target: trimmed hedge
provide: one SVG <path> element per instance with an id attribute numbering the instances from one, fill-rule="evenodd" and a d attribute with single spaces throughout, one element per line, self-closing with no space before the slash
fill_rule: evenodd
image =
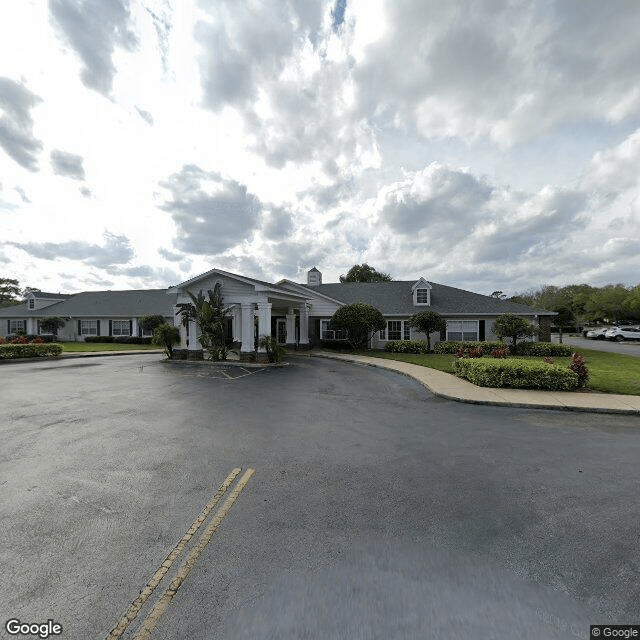
<path id="1" fill-rule="evenodd" d="M 517 344 L 518 355 L 535 356 L 544 356 L 569 357 L 573 354 L 573 348 L 569 345 L 545 342 L 522 342 Z"/>
<path id="2" fill-rule="evenodd" d="M 481 347 L 484 353 L 488 354 L 495 349 L 505 346 L 504 342 L 496 341 L 450 341 L 437 342 L 434 348 L 434 352 L 440 354 L 456 354 L 460 348 L 467 349 L 471 349 L 477 347 Z"/>
<path id="3" fill-rule="evenodd" d="M 570 391 L 579 387 L 578 375 L 566 367 L 537 361 L 530 361 L 514 359 L 470 359 L 462 358 L 456 360 L 453 364 L 454 371 L 458 377 L 464 378 L 479 386 L 499 388 L 503 387 Z"/>
<path id="4" fill-rule="evenodd" d="M 54 343 L 47 343 L 43 344 L 6 344 L 0 345 L 0 359 L 30 358 L 35 357 L 43 357 L 56 356 L 61 354 L 63 350 L 62 344 Z"/>
<path id="5" fill-rule="evenodd" d="M 420 340 L 396 340 L 387 342 L 384 349 L 385 351 L 395 353 L 403 353 L 424 354 L 428 353 L 427 342 Z"/>

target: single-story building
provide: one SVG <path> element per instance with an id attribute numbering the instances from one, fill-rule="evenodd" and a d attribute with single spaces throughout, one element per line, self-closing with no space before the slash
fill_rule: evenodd
<path id="1" fill-rule="evenodd" d="M 247 360 L 254 359 L 258 336 L 268 335 L 276 337 L 279 344 L 303 349 L 320 344 L 321 340 L 339 340 L 345 337 L 330 324 L 331 315 L 341 306 L 363 301 L 379 309 L 387 321 L 387 328 L 373 336 L 371 347 L 382 348 L 390 340 L 427 339 L 424 335 L 409 326 L 409 316 L 424 310 L 436 310 L 446 321 L 446 332 L 431 335 L 432 344 L 442 340 L 494 340 L 493 323 L 497 316 L 508 312 L 525 318 L 541 328 L 540 339 L 549 341 L 551 320 L 555 313 L 431 282 L 422 277 L 414 281 L 396 281 L 369 283 L 340 283 L 322 284 L 322 273 L 315 266 L 307 273 L 307 282 L 303 284 L 284 279 L 274 284 L 216 269 L 211 270 L 169 289 L 177 304 L 190 302 L 189 292 L 194 295 L 212 290 L 220 283 L 224 304 L 231 311 L 226 335 L 240 346 L 240 357 Z M 202 348 L 197 338 L 198 329 L 194 322 L 183 328 L 177 316 L 176 324 L 181 330 L 181 350 L 187 350 L 186 357 L 196 357 Z"/>
<path id="2" fill-rule="evenodd" d="M 28 294 L 24 303 L 0 309 L 0 336 L 8 336 L 23 330 L 27 335 L 43 335 L 39 322 L 46 317 L 59 317 L 65 321 L 65 326 L 58 330 L 57 336 L 60 341 L 82 341 L 89 336 L 148 336 L 139 325 L 140 318 L 149 315 L 163 315 L 168 323 L 173 323 L 173 309 L 175 300 L 168 296 L 166 289 L 153 289 L 151 290 L 105 291 L 91 291 L 74 294 L 51 293 L 35 291 Z"/>

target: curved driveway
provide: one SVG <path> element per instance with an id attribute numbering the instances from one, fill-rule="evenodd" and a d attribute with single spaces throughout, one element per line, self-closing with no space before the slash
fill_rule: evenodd
<path id="1" fill-rule="evenodd" d="M 0 591 L 4 617 L 36 622 L 51 618 L 63 625 L 63 639 L 106 638 L 234 466 L 256 470 L 164 612 L 150 638 L 194 638 L 588 638 L 589 624 L 638 622 L 640 565 L 638 553 L 640 422 L 637 417 L 569 413 L 459 404 L 436 398 L 416 382 L 388 371 L 317 359 L 293 358 L 291 367 L 255 370 L 242 377 L 222 375 L 215 367 L 162 365 L 155 354 L 0 366 L 4 416 L 0 423 L 0 467 L 3 581 Z M 123 636 L 131 638 L 186 556 L 187 548 Z"/>

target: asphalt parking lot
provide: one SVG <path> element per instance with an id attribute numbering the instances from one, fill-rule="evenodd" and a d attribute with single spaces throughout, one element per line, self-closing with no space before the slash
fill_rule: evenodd
<path id="1" fill-rule="evenodd" d="M 166 365 L 150 354 L 0 365 L 0 391 L 2 402 L 0 469 L 3 582 L 0 587 L 3 620 L 60 623 L 63 639 L 114 638 L 195 639 L 242 638 L 589 638 L 589 623 L 637 623 L 640 604 L 640 469 L 640 420 L 635 416 L 614 416 L 467 405 L 436 398 L 414 381 L 391 372 L 320 359 L 292 358 L 290 367 L 254 369 Z M 127 613 L 135 610 L 128 625 L 117 627 Z"/>

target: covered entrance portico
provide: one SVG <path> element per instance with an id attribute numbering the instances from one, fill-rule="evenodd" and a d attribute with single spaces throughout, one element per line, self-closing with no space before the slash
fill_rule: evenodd
<path id="1" fill-rule="evenodd" d="M 189 291 L 196 297 L 201 290 L 206 297 L 208 291 L 220 283 L 223 302 L 229 313 L 231 320 L 231 332 L 234 344 L 240 345 L 240 359 L 245 361 L 266 360 L 266 349 L 260 346 L 260 337 L 275 337 L 279 343 L 290 348 L 309 348 L 308 328 L 309 302 L 304 295 L 281 288 L 272 284 L 215 269 L 168 290 L 177 295 L 177 303 L 190 303 Z M 191 320 L 188 327 L 183 327 L 178 316 L 175 323 L 180 328 L 181 336 L 180 350 L 186 351 L 186 357 L 190 359 L 202 359 L 202 346 L 199 340 L 200 331 L 195 322 Z"/>

